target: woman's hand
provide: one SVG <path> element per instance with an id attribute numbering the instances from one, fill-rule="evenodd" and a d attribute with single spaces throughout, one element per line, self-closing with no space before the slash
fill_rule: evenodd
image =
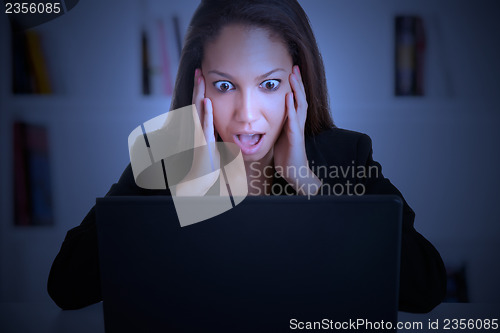
<path id="1" fill-rule="evenodd" d="M 193 161 L 190 170 L 182 182 L 177 185 L 176 195 L 181 196 L 203 196 L 213 185 L 219 177 L 220 165 L 219 167 L 220 155 L 216 145 L 216 132 L 214 128 L 213 117 L 213 107 L 210 99 L 205 97 L 205 81 L 200 68 L 196 69 L 195 72 L 192 102 L 195 106 L 199 117 L 202 131 L 200 131 L 196 123 L 194 127 L 194 146 L 199 148 L 194 148 Z"/>
<path id="2" fill-rule="evenodd" d="M 194 86 L 193 93 L 192 102 L 196 107 L 205 138 L 207 143 L 211 143 L 215 142 L 215 132 L 213 122 L 213 112 L 212 103 L 210 99 L 205 97 L 205 81 L 200 68 L 195 70 Z"/>
<path id="3" fill-rule="evenodd" d="M 287 93 L 285 97 L 286 119 L 282 131 L 275 144 L 274 149 L 274 164 L 275 168 L 280 174 L 295 190 L 298 194 L 307 195 L 313 195 L 317 193 L 322 183 L 309 168 L 305 147 L 304 129 L 307 116 L 307 110 L 308 106 L 304 87 L 298 66 L 294 66 L 292 72 L 288 78 L 293 92 Z"/>

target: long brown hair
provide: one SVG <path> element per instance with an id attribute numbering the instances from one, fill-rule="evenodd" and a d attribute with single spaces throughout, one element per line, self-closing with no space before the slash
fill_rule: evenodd
<path id="1" fill-rule="evenodd" d="M 205 46 L 207 42 L 216 38 L 221 28 L 231 23 L 238 23 L 267 29 L 272 33 L 282 38 L 288 47 L 294 65 L 298 65 L 300 69 L 308 102 L 308 113 L 305 126 L 305 135 L 315 135 L 324 130 L 335 127 L 329 111 L 329 101 L 323 62 L 307 16 L 302 8 L 296 0 L 202 0 L 193 16 L 188 29 L 181 55 L 171 106 L 171 110 L 192 104 L 192 95 L 194 84 L 194 71 L 201 66 Z"/>

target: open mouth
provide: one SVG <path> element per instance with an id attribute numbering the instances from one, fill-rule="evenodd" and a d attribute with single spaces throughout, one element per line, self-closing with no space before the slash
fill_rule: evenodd
<path id="1" fill-rule="evenodd" d="M 240 148 L 244 154 L 251 154 L 256 152 L 260 146 L 261 143 L 265 134 L 259 133 L 254 133 L 250 134 L 238 134 L 234 135 L 235 142 Z"/>

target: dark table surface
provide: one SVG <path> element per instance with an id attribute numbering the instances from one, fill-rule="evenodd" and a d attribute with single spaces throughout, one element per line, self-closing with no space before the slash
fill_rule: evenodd
<path id="1" fill-rule="evenodd" d="M 104 323 L 102 302 L 79 310 L 61 311 L 54 303 L 44 302 L 26 302 L 22 303 L 0 303 L 0 333 L 64 333 L 68 332 L 77 333 L 85 333 L 90 332 L 95 333 L 104 332 Z M 398 320 L 407 325 L 417 325 L 421 323 L 421 327 L 415 326 L 410 329 L 399 330 L 398 332 L 500 332 L 500 328 L 493 328 L 480 330 L 471 326 L 463 329 L 463 324 L 467 324 L 478 325 L 479 321 L 484 325 L 486 319 L 496 319 L 496 323 L 500 326 L 500 304 L 454 303 L 443 303 L 427 314 L 416 314 L 399 312 Z M 437 319 L 438 329 L 428 329 L 429 322 L 436 323 Z M 449 320 L 449 329 L 445 329 L 446 319 Z M 462 318 L 462 329 L 458 329 Z M 454 324 L 458 325 L 457 329 L 453 329 Z"/>

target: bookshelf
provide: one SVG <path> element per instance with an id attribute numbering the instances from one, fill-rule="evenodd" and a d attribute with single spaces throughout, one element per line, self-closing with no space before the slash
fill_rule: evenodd
<path id="1" fill-rule="evenodd" d="M 171 97 L 158 94 L 144 96 L 141 91 L 141 70 L 140 37 L 143 18 L 140 13 L 141 1 L 130 0 L 105 2 L 96 1 L 82 2 L 65 15 L 35 28 L 41 38 L 53 89 L 52 94 L 13 94 L 10 80 L 12 71 L 11 62 L 10 31 L 6 15 L 0 15 L 0 114 L 0 148 L 5 158 L 0 159 L 0 212 L 0 301 L 48 300 L 45 287 L 50 265 L 60 247 L 67 230 L 78 225 L 99 196 L 104 196 L 129 162 L 127 140 L 128 134 L 139 124 L 168 110 Z M 13 226 L 14 214 L 13 203 L 12 122 L 16 119 L 43 125 L 48 129 L 54 210 L 54 222 L 53 226 L 23 227 Z M 167 23 L 178 9 L 187 6 L 188 12 L 178 17 L 183 32 L 197 3 L 178 4 L 173 8 L 164 8 L 163 13 L 150 13 L 148 17 L 154 20 L 162 17 Z"/>

